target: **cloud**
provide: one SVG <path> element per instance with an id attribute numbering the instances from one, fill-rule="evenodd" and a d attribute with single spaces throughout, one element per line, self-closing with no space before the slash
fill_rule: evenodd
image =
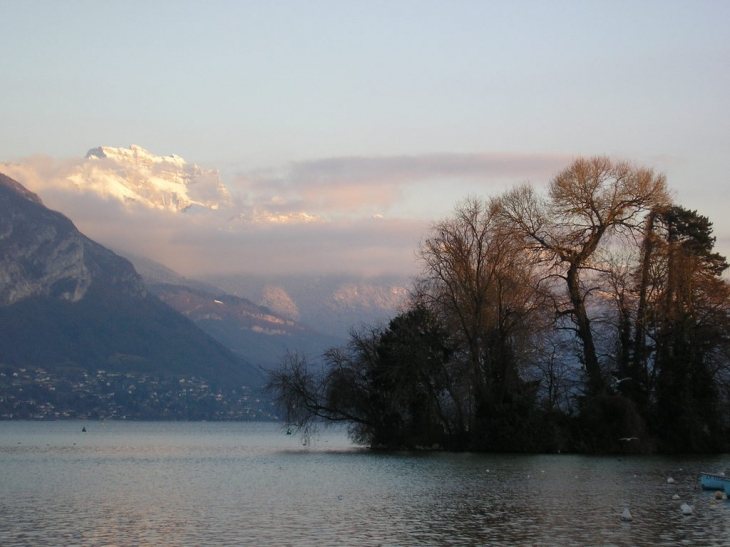
<path id="1" fill-rule="evenodd" d="M 58 160 L 42 154 L 38 154 L 12 163 L 0 163 L 0 171 L 12 178 L 22 183 L 30 190 L 37 193 L 42 192 L 47 189 L 57 189 L 61 188 L 72 189 L 74 184 L 63 175 L 82 163 L 82 159 L 75 159 Z"/>
<path id="2" fill-rule="evenodd" d="M 427 185 L 435 181 L 441 182 L 480 185 L 480 190 L 484 190 L 484 185 L 523 182 L 527 180 L 545 181 L 574 158 L 564 155 L 509 154 L 490 153 L 474 154 L 451 154 L 442 153 L 408 156 L 368 157 L 355 156 L 328 158 L 290 163 L 286 168 L 266 170 L 237 175 L 230 187 L 251 199 L 281 211 L 301 209 L 326 216 L 387 211 L 404 198 L 407 189 Z"/>
<path id="3" fill-rule="evenodd" d="M 126 203 L 90 192 L 81 193 L 68 177 L 68 173 L 85 160 L 54 160 L 45 156 L 34 156 L 16 164 L 0 164 L 0 170 L 40 195 L 46 205 L 69 216 L 81 231 L 93 239 L 119 252 L 149 257 L 189 277 L 246 272 L 258 274 L 345 273 L 364 275 L 396 274 L 409 275 L 417 272 L 415 252 L 420 240 L 426 235 L 431 218 L 390 214 L 412 191 L 429 192 L 429 182 L 459 181 L 475 187 L 482 194 L 492 185 L 531 179 L 546 180 L 569 161 L 565 157 L 492 154 L 432 154 L 417 156 L 331 158 L 291 163 L 285 169 L 260 171 L 240 176 L 228 185 L 234 198 L 229 206 L 214 211 L 205 209 L 177 213 Z M 463 195 L 451 195 L 440 200 L 441 216 L 445 216 Z"/>

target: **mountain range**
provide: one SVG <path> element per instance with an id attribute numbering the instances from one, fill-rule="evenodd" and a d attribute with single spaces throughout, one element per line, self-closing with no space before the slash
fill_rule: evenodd
<path id="1" fill-rule="evenodd" d="M 255 366 L 273 367 L 285 352 L 295 350 L 316 356 L 331 346 L 344 343 L 350 331 L 363 325 L 384 322 L 394 315 L 407 297 L 408 279 L 401 276 L 361 277 L 353 275 L 315 275 L 298 273 L 261 275 L 242 272 L 204 276 L 196 280 L 183 277 L 156 261 L 149 248 L 142 246 L 148 255 L 133 254 L 111 246 L 112 251 L 129 259 L 141 276 L 143 289 L 175 309 L 228 348 L 234 350 Z M 177 155 L 158 156 L 136 145 L 127 148 L 100 146 L 89 150 L 85 158 L 63 164 L 51 173 L 36 165 L 4 164 L 6 168 L 54 195 L 63 191 L 71 198 L 60 203 L 73 203 L 72 195 L 94 196 L 97 202 L 82 201 L 87 204 L 114 202 L 129 210 L 129 223 L 139 218 L 138 212 L 143 210 L 150 229 L 154 229 L 154 218 L 159 216 L 163 226 L 172 216 L 189 225 L 191 235 L 205 222 L 225 232 L 232 221 L 236 229 L 245 229 L 247 223 L 260 224 L 312 221 L 305 212 L 290 218 L 264 210 L 242 210 L 233 201 L 217 170 L 204 168 L 187 162 Z M 24 281 L 7 290 L 24 292 Z M 81 275 L 77 291 L 85 290 L 84 279 Z M 18 266 L 6 264 L 8 273 Z M 62 290 L 58 283 L 53 290 Z"/>
<path id="2" fill-rule="evenodd" d="M 143 416 L 155 417 L 153 405 L 157 404 L 163 414 L 172 407 L 159 401 L 161 387 L 193 382 L 202 401 L 232 387 L 242 392 L 256 390 L 263 382 L 260 369 L 217 341 L 148 290 L 130 262 L 81 234 L 67 217 L 45 207 L 39 197 L 5 175 L 0 174 L 0 371 L 0 410 L 17 409 L 44 397 L 34 379 L 23 385 L 24 374 L 29 371 L 42 371 L 41 376 L 60 378 L 68 384 L 68 378 L 87 378 L 103 373 L 127 379 L 125 401 L 133 391 L 132 387 L 149 382 L 160 387 L 150 393 L 151 400 L 145 399 Z M 83 396 L 103 406 L 105 397 L 118 401 L 119 393 L 88 392 L 90 382 L 79 380 Z M 178 413 L 177 417 L 221 416 L 218 409 L 206 414 L 196 402 L 194 414 Z M 68 401 L 58 400 L 57 387 L 43 380 L 49 399 L 68 406 Z M 260 416 L 262 408 L 256 408 L 249 414 Z"/>
<path id="3" fill-rule="evenodd" d="M 314 275 L 255 275 L 243 274 L 208 276 L 203 279 L 230 294 L 249 298 L 281 315 L 294 318 L 318 332 L 343 339 L 354 329 L 385 323 L 396 314 L 408 297 L 409 279 L 403 276 L 362 277 L 344 274 Z"/>
<path id="4" fill-rule="evenodd" d="M 384 320 L 403 297 L 403 290 L 395 280 L 360 280 L 334 276 L 316 278 L 243 276 L 190 280 L 150 259 L 133 255 L 129 260 L 87 238 L 64 214 L 46 208 L 40 198 L 12 179 L 0 173 L 0 417 L 108 417 L 159 418 L 249 419 L 269 416 L 273 409 L 257 392 L 263 381 L 262 369 L 276 367 L 286 351 L 300 351 L 316 358 L 330 347 L 343 344 L 348 330 L 363 323 Z M 185 203 L 186 192 L 179 189 L 177 204 Z M 168 204 L 167 197 L 146 192 Z M 242 295 L 255 295 L 259 304 Z"/>
<path id="5" fill-rule="evenodd" d="M 250 225 L 313 223 L 313 217 L 305 212 L 289 213 L 257 207 L 247 208 L 234 201 L 216 169 L 205 169 L 174 154 L 159 157 L 136 144 L 126 148 L 100 146 L 89 150 L 85 158 L 66 163 L 50 172 L 36 165 L 2 164 L 20 180 L 29 180 L 42 190 L 51 193 L 66 192 L 69 197 L 61 203 L 73 203 L 73 195 L 95 197 L 102 208 L 109 200 L 129 209 L 129 223 L 139 222 L 142 210 L 150 230 L 156 226 L 154 219 L 159 217 L 161 226 L 166 226 L 172 216 L 178 219 L 178 225 L 186 226 L 184 238 L 198 237 L 203 225 L 225 237 L 229 230 L 247 230 Z M 132 262 L 148 285 L 173 284 L 196 287 L 214 295 L 226 293 L 265 307 L 275 314 L 305 325 L 310 331 L 343 340 L 354 327 L 389 320 L 406 300 L 410 280 L 405 276 L 392 275 L 375 277 L 346 274 L 310 274 L 294 271 L 286 272 L 248 273 L 244 271 L 202 275 L 196 280 L 183 278 L 157 262 L 160 258 L 153 248 L 140 243 L 131 253 L 129 244 L 120 249 L 113 244 L 114 238 L 105 230 L 105 245 Z"/>
<path id="6" fill-rule="evenodd" d="M 283 313 L 278 313 L 267 307 L 228 293 L 214 284 L 186 278 L 160 264 L 142 257 L 130 257 L 141 276 L 148 290 L 170 306 L 191 320 L 204 331 L 229 348 L 244 356 L 246 360 L 265 369 L 275 368 L 287 352 L 297 351 L 316 357 L 328 348 L 345 343 L 344 338 L 317 331 Z"/>

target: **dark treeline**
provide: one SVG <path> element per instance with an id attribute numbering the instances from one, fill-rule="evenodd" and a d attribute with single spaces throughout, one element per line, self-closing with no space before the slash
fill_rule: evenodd
<path id="1" fill-rule="evenodd" d="M 712 226 L 707 218 L 671 202 L 664 176 L 644 168 L 597 157 L 579 159 L 556 176 L 543 195 L 527 184 L 498 197 L 485 200 L 470 197 L 457 205 L 451 217 L 435 224 L 418 249 L 423 271 L 413 284 L 409 305 L 387 325 L 354 332 L 345 347 L 331 349 L 317 361 L 292 352 L 279 370 L 270 372 L 269 387 L 282 406 L 287 424 L 307 434 L 321 422 L 347 422 L 353 440 L 374 447 L 529 452 L 715 452 L 729 449 L 730 422 L 730 284 L 720 276 L 729 264 L 713 250 Z"/>

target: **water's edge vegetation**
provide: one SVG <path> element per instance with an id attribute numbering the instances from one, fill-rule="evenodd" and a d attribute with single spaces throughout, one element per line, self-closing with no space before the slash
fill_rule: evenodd
<path id="1" fill-rule="evenodd" d="M 418 250 L 423 273 L 414 281 L 408 306 L 387 325 L 353 330 L 347 346 L 328 350 L 321 359 L 293 352 L 286 356 L 280 368 L 269 372 L 268 389 L 281 407 L 286 425 L 306 435 L 323 422 L 347 423 L 354 442 L 381 448 L 418 448 L 504 452 L 649 453 L 719 453 L 730 449 L 730 284 L 722 276 L 729 263 L 715 251 L 710 220 L 673 202 L 664 176 L 646 168 L 601 157 L 579 158 L 550 181 L 544 194 L 525 184 L 489 200 L 469 197 L 457 205 L 451 217 L 434 224 Z"/>

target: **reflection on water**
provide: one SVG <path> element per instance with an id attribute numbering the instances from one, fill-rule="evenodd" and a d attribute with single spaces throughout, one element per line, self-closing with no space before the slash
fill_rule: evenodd
<path id="1" fill-rule="evenodd" d="M 80 422 L 0 422 L 0 546 L 307 546 L 362 545 L 417 546 L 432 545 L 557 546 L 730 545 L 730 502 L 712 503 L 712 494 L 698 490 L 699 470 L 722 470 L 728 465 L 728 458 L 599 457 L 450 454 L 382 454 L 351 447 L 341 432 L 325 433 L 309 447 L 272 424 L 180 423 L 85 423 L 88 433 L 82 433 Z M 694 515 L 685 518 L 679 508 L 683 500 L 695 506 Z M 624 507 L 630 507 L 634 520 L 629 523 L 620 520 Z"/>

